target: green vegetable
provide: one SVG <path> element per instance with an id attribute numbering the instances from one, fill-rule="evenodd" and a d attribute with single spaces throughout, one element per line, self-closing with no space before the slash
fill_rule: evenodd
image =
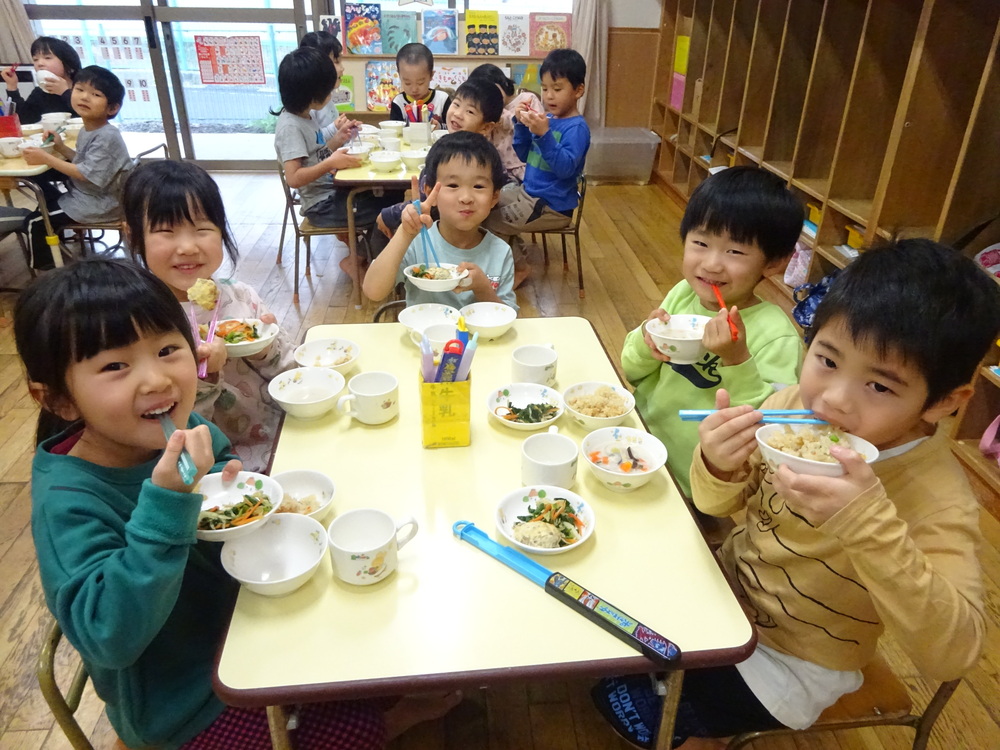
<path id="1" fill-rule="evenodd" d="M 558 407 L 545 403 L 539 403 L 535 404 L 529 404 L 524 407 L 518 407 L 510 405 L 506 407 L 498 407 L 497 414 L 508 421 L 523 423 L 539 423 L 552 418 L 556 416 L 558 412 Z M 506 409 L 506 413 L 500 413 L 502 409 Z"/>
<path id="2" fill-rule="evenodd" d="M 251 494 L 244 494 L 242 500 L 230 506 L 218 506 L 202 511 L 199 515 L 197 529 L 202 530 L 219 530 L 242 525 L 257 520 L 270 512 L 272 505 L 270 498 L 263 492 L 259 490 Z"/>
<path id="3" fill-rule="evenodd" d="M 256 326 L 257 325 L 252 325 L 249 333 L 242 330 L 235 330 L 229 333 L 224 336 L 224 341 L 231 344 L 240 343 L 249 340 L 255 340 L 261 337 Z"/>

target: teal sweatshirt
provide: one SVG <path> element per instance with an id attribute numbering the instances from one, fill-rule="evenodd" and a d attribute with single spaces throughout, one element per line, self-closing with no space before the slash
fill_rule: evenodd
<path id="1" fill-rule="evenodd" d="M 723 387 L 729 392 L 732 405 L 750 404 L 756 408 L 778 388 L 797 383 L 804 354 L 803 343 L 796 328 L 782 310 L 774 304 L 763 302 L 739 310 L 745 326 L 750 359 L 739 365 L 723 367 L 718 356 L 708 352 L 700 362 L 690 365 L 679 365 L 664 363 L 654 358 L 644 341 L 642 324 L 626 336 L 622 354 L 622 366 L 627 378 L 635 387 L 636 407 L 651 432 L 666 445 L 668 453 L 667 466 L 685 497 L 691 497 L 689 473 L 695 447 L 698 442 L 698 422 L 681 422 L 678 416 L 679 409 L 714 409 L 716 389 Z M 695 314 L 714 317 L 718 312 L 706 309 L 687 282 L 683 280 L 672 288 L 660 306 L 670 314 Z"/>
<path id="2" fill-rule="evenodd" d="M 153 485 L 150 478 L 158 458 L 130 468 L 107 468 L 70 456 L 51 453 L 51 449 L 71 435 L 70 430 L 43 442 L 34 456 L 32 478 L 32 530 L 46 602 L 72 645 L 78 650 L 121 740 L 131 747 L 177 748 L 210 725 L 225 707 L 212 692 L 213 660 L 234 605 L 237 585 L 220 566 L 220 545 L 197 540 L 195 534 L 202 496 L 166 490 Z M 228 439 L 215 426 L 193 413 L 187 427 L 208 424 L 217 461 L 213 471 L 220 471 L 233 456 Z"/>

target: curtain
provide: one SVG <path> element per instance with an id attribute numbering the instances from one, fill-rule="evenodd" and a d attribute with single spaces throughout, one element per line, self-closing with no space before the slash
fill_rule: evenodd
<path id="1" fill-rule="evenodd" d="M 30 46 L 35 37 L 33 30 L 24 8 L 20 0 L 0 0 L 0 62 L 9 63 L 31 63 Z"/>
<path id="2" fill-rule="evenodd" d="M 587 65 L 586 92 L 579 105 L 579 109 L 591 127 L 603 127 L 605 122 L 606 77 L 607 65 L 607 33 L 609 17 L 609 0 L 573 0 L 572 31 L 572 45 L 583 57 Z"/>

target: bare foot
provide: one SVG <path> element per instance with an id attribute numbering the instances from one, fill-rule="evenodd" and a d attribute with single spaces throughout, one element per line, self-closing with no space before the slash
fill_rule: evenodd
<path id="1" fill-rule="evenodd" d="M 385 712 L 387 738 L 391 740 L 417 724 L 442 717 L 461 702 L 463 696 L 460 690 L 451 693 L 404 696 L 391 708 Z"/>
<path id="2" fill-rule="evenodd" d="M 346 255 L 339 263 L 340 269 L 351 278 L 356 283 L 360 283 L 359 265 L 356 256 Z"/>

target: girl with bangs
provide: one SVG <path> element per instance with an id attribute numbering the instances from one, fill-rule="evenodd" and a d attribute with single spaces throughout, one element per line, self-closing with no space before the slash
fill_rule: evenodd
<path id="1" fill-rule="evenodd" d="M 196 529 L 203 496 L 193 490 L 206 473 L 222 472 L 224 481 L 235 477 L 241 466 L 223 432 L 193 411 L 198 383 L 194 340 L 185 314 L 169 286 L 133 262 L 89 257 L 44 275 L 22 294 L 15 308 L 15 341 L 27 375 L 29 391 L 41 408 L 37 448 L 31 471 L 31 527 L 46 604 L 82 659 L 119 738 L 128 748 L 156 747 L 162 750 L 264 750 L 271 747 L 266 710 L 227 707 L 214 695 L 211 684 L 215 654 L 231 615 L 238 587 L 220 565 L 221 545 L 196 539 Z M 379 750 L 390 737 L 424 718 L 414 700 L 405 698 L 386 710 L 372 702 L 352 701 L 304 705 L 296 741 L 303 750 Z M 185 448 L 198 468 L 193 482 L 186 485 L 178 471 L 178 459 Z M 158 418 L 166 413 L 179 429 L 166 441 Z"/>
<path id="2" fill-rule="evenodd" d="M 218 320 L 257 318 L 265 323 L 277 323 L 255 289 L 231 278 L 213 278 L 223 264 L 224 252 L 234 270 L 240 256 L 227 222 L 219 187 L 203 169 L 192 163 L 163 160 L 141 165 L 132 172 L 124 186 L 123 201 L 127 240 L 131 254 L 166 284 L 177 300 L 191 307 L 199 324 L 208 324 L 215 312 L 188 301 L 188 290 L 201 279 L 214 280 L 217 290 Z M 222 337 L 197 345 L 198 358 L 208 360 L 207 377 L 198 381 L 194 410 L 217 425 L 231 441 L 247 470 L 261 472 L 269 467 L 282 411 L 267 394 L 268 381 L 281 372 L 295 366 L 292 341 L 283 332 L 261 353 L 241 358 L 228 358 Z"/>

